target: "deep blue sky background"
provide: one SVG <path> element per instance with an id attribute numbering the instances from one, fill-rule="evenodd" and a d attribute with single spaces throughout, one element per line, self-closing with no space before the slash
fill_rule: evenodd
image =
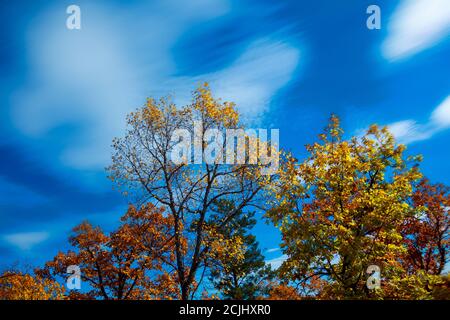
<path id="1" fill-rule="evenodd" d="M 450 5 L 447 0 L 351 1 L 309 1 L 193 0 L 188 3 L 172 0 L 148 1 L 25 1 L 1 2 L 0 8 L 0 268 L 19 262 L 37 265 L 52 257 L 60 249 L 65 249 L 70 228 L 86 218 L 108 229 L 116 224 L 126 205 L 126 200 L 113 190 L 103 169 L 109 162 L 111 138 L 123 134 L 125 114 L 143 104 L 146 97 L 174 94 L 179 103 L 187 103 L 191 91 L 201 82 L 208 81 L 219 96 L 236 102 L 248 123 L 260 127 L 280 129 L 281 146 L 294 152 L 300 159 L 305 156 L 304 144 L 313 142 L 324 127 L 331 113 L 339 114 L 348 135 L 358 134 L 372 123 L 390 126 L 400 141 L 408 144 L 408 152 L 424 154 L 423 170 L 432 181 L 450 184 L 448 165 L 450 158 Z M 278 232 L 262 222 L 254 229 L 268 260 L 279 261 Z M 81 30 L 66 30 L 66 7 L 75 3 L 81 7 Z M 381 7 L 381 30 L 368 30 L 366 8 L 371 3 Z"/>

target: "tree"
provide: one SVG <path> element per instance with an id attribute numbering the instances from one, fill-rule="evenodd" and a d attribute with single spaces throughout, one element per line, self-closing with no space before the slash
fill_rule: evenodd
<path id="1" fill-rule="evenodd" d="M 118 229 L 107 235 L 98 227 L 94 227 L 88 222 L 84 222 L 74 228 L 73 233 L 69 240 L 71 245 L 76 249 L 65 253 L 61 252 L 39 272 L 44 275 L 51 276 L 67 277 L 67 266 L 75 265 L 80 268 L 82 280 L 87 283 L 90 290 L 82 294 L 73 294 L 78 298 L 86 298 L 90 299 L 101 298 L 106 300 L 113 299 L 163 299 L 178 298 L 174 273 L 162 267 L 173 262 L 172 248 L 173 240 L 169 231 L 173 226 L 172 218 L 164 216 L 163 210 L 157 208 L 151 204 L 143 205 L 138 211 L 134 206 L 130 206 L 127 212 L 122 218 L 122 223 Z"/>
<path id="2" fill-rule="evenodd" d="M 197 272 L 207 265 L 208 256 L 211 252 L 212 243 L 207 236 L 206 222 L 214 202 L 221 199 L 233 199 L 236 205 L 234 209 L 224 215 L 218 227 L 226 226 L 242 209 L 259 203 L 258 198 L 263 182 L 269 179 L 260 172 L 265 163 L 237 164 L 231 159 L 239 156 L 240 152 L 226 155 L 228 164 L 222 164 L 227 139 L 235 144 L 234 138 L 226 137 L 222 139 L 226 129 L 241 128 L 234 104 L 214 99 L 208 86 L 204 85 L 194 92 L 192 104 L 178 109 L 167 97 L 157 101 L 149 98 L 146 105 L 128 116 L 128 129 L 125 137 L 115 139 L 113 143 L 114 153 L 109 171 L 111 178 L 118 187 L 141 201 L 152 201 L 165 208 L 173 220 L 174 252 L 179 285 L 182 299 L 188 299 L 194 296 L 200 284 L 195 284 Z M 211 151 L 208 147 L 211 140 L 215 141 L 218 148 Z M 244 154 L 244 159 L 253 159 L 253 153 Z M 267 144 L 259 142 L 260 149 L 267 148 Z M 194 137 L 193 153 L 191 146 L 191 137 Z M 173 157 L 180 157 L 183 161 L 174 161 Z M 186 251 L 182 246 L 186 240 Z"/>
<path id="3" fill-rule="evenodd" d="M 432 294 L 434 299 L 439 300 L 450 300 L 450 276 L 449 274 L 441 276 L 443 281 L 437 285 L 433 288 L 433 292 Z"/>
<path id="4" fill-rule="evenodd" d="M 38 275 L 34 275 L 17 271 L 7 271 L 0 275 L 0 300 L 57 300 L 64 298 L 64 288 L 60 286 L 57 282 L 41 277 Z"/>
<path id="5" fill-rule="evenodd" d="M 282 232 L 282 249 L 288 257 L 279 269 L 286 278 L 307 288 L 313 288 L 310 294 L 316 294 L 320 297 L 335 298 L 368 298 L 378 296 L 383 292 L 387 281 L 398 280 L 405 274 L 398 257 L 403 256 L 406 251 L 399 227 L 414 211 L 408 200 L 413 191 L 413 183 L 422 177 L 417 166 L 420 157 L 405 159 L 404 154 L 405 146 L 396 144 L 393 137 L 386 128 L 371 127 L 362 137 L 345 140 L 337 117 L 333 116 L 325 133 L 319 136 L 322 142 L 307 146 L 308 156 L 304 161 L 298 164 L 296 159 L 287 155 L 279 173 L 279 180 L 272 188 L 275 198 L 272 209 L 266 214 Z M 369 290 L 366 284 L 367 268 L 371 265 L 376 265 L 381 269 L 382 283 L 381 290 Z"/>
<path id="6" fill-rule="evenodd" d="M 450 189 L 442 184 L 430 184 L 427 179 L 423 179 L 418 184 L 412 197 L 412 201 L 416 214 L 406 219 L 402 226 L 402 234 L 405 240 L 408 250 L 405 259 L 405 267 L 409 273 L 414 273 L 418 270 L 422 270 L 429 274 L 440 275 L 443 271 L 446 265 L 448 258 L 450 239 L 449 231 L 450 217 L 449 211 L 450 207 Z"/>
<path id="7" fill-rule="evenodd" d="M 255 212 L 249 212 L 244 214 L 241 210 L 232 221 L 232 222 L 220 228 L 219 233 L 223 235 L 225 239 L 241 238 L 244 250 L 242 259 L 234 259 L 234 257 L 225 257 L 212 262 L 210 277 L 210 281 L 218 291 L 222 293 L 223 297 L 227 299 L 241 300 L 254 299 L 268 294 L 268 283 L 275 276 L 270 267 L 266 265 L 262 254 L 255 236 L 248 232 L 255 226 L 256 222 L 254 218 Z M 217 221 L 221 221 L 224 213 L 225 214 L 235 209 L 233 201 L 223 200 L 216 203 L 214 209 L 215 214 L 212 215 L 208 224 L 215 225 Z"/>
<path id="8" fill-rule="evenodd" d="M 303 297 L 298 293 L 296 288 L 289 285 L 285 283 L 275 283 L 277 282 L 273 283 L 269 286 L 268 296 L 267 300 L 301 300 Z"/>
<path id="9" fill-rule="evenodd" d="M 416 185 L 410 201 L 414 212 L 406 218 L 399 227 L 406 250 L 399 258 L 405 273 L 386 284 L 384 296 L 390 298 L 413 299 L 448 299 L 450 296 L 448 276 L 442 275 L 444 269 L 448 260 L 449 240 L 449 209 L 450 199 L 449 188 L 441 184 L 430 184 L 429 180 L 424 178 Z"/>

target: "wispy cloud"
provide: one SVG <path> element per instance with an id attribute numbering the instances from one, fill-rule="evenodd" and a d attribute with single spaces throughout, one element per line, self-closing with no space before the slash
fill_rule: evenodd
<path id="1" fill-rule="evenodd" d="M 48 239 L 49 235 L 47 232 L 26 232 L 24 233 L 20 233 L 8 234 L 3 237 L 5 241 L 14 246 L 22 250 L 26 251 L 32 249 L 36 245 Z"/>
<path id="2" fill-rule="evenodd" d="M 300 53 L 298 49 L 287 43 L 268 38 L 264 38 L 258 40 L 251 44 L 239 58 L 228 68 L 213 75 L 207 75 L 203 77 L 214 79 L 212 84 L 217 87 L 217 94 L 225 99 L 232 100 L 236 102 L 247 121 L 251 119 L 259 119 L 268 109 L 272 98 L 276 93 L 280 89 L 287 84 L 292 77 L 298 65 L 300 57 Z"/>
<path id="3" fill-rule="evenodd" d="M 267 264 L 272 265 L 270 266 L 274 269 L 278 269 L 284 261 L 286 261 L 288 257 L 287 255 L 282 255 L 282 256 L 272 259 L 266 261 Z"/>
<path id="4" fill-rule="evenodd" d="M 197 23 L 226 14 L 229 8 L 226 1 L 197 1 L 181 7 L 175 2 L 156 2 L 157 9 L 140 5 L 125 12 L 119 22 L 111 17 L 117 16 L 116 7 L 98 7 L 86 4 L 82 8 L 90 14 L 84 21 L 82 31 L 67 31 L 60 22 L 60 13 L 51 11 L 39 19 L 35 19 L 37 25 L 32 25 L 28 40 L 28 52 L 31 74 L 26 83 L 14 96 L 12 113 L 14 122 L 19 130 L 30 137 L 43 139 L 54 130 L 69 125 L 76 131 L 70 141 L 64 141 L 65 148 L 57 151 L 64 165 L 78 169 L 102 169 L 109 162 L 111 139 L 124 131 L 125 115 L 144 103 L 146 96 L 158 96 L 174 94 L 177 102 L 186 102 L 195 85 L 208 80 L 218 96 L 236 102 L 244 117 L 254 119 L 260 117 L 266 112 L 274 95 L 291 79 L 299 61 L 299 50 L 291 44 L 268 37 L 253 41 L 235 61 L 221 70 L 193 77 L 177 76 L 176 64 L 172 57 L 171 50 L 182 34 Z"/>
<path id="5" fill-rule="evenodd" d="M 440 129 L 444 129 L 450 127 L 450 94 L 433 112 L 430 119 L 436 127 Z"/>
<path id="6" fill-rule="evenodd" d="M 413 120 L 404 120 L 395 122 L 388 125 L 389 130 L 394 136 L 400 144 L 401 143 L 406 144 L 418 141 L 425 140 L 431 137 L 435 132 L 435 128 L 426 124 L 420 124 Z"/>
<path id="7" fill-rule="evenodd" d="M 391 17 L 388 24 L 388 35 L 382 46 L 382 52 L 385 58 L 389 60 L 395 60 L 405 58 L 413 55 L 433 45 L 446 37 L 450 32 L 450 8 L 448 0 L 403 0 Z"/>
<path id="8" fill-rule="evenodd" d="M 280 250 L 280 248 L 276 247 L 275 248 L 271 248 L 266 250 L 266 253 L 271 253 L 276 252 Z"/>
<path id="9" fill-rule="evenodd" d="M 443 130 L 450 128 L 450 94 L 432 113 L 428 121 L 423 124 L 411 119 L 395 122 L 388 125 L 388 127 L 399 143 L 404 143 L 406 144 L 431 138 L 435 134 Z"/>

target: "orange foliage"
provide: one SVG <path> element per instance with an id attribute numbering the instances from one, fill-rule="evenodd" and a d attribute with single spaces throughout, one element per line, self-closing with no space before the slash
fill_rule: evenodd
<path id="1" fill-rule="evenodd" d="M 73 229 L 74 234 L 69 239 L 75 250 L 64 253 L 60 252 L 53 260 L 47 263 L 44 272 L 50 275 L 65 277 L 68 265 L 79 265 L 81 272 L 81 279 L 93 289 L 83 294 L 72 294 L 75 299 L 95 298 L 110 299 L 160 299 L 177 298 L 178 293 L 173 276 L 169 271 L 163 268 L 163 264 L 170 264 L 173 260 L 172 218 L 164 216 L 163 212 L 150 203 L 138 209 L 131 205 L 127 212 L 122 218 L 122 224 L 117 230 L 107 235 L 98 227 L 94 227 L 88 222 L 84 222 Z"/>
<path id="2" fill-rule="evenodd" d="M 419 270 L 423 270 L 430 274 L 437 275 L 441 274 L 444 269 L 449 249 L 450 242 L 449 231 L 450 216 L 449 212 L 450 206 L 450 189 L 444 185 L 438 184 L 431 185 L 427 179 L 423 179 L 418 185 L 412 197 L 413 203 L 416 210 L 415 215 L 406 220 L 402 227 L 402 233 L 406 244 L 408 248 L 408 252 L 405 258 L 406 269 L 411 273 Z"/>
<path id="3" fill-rule="evenodd" d="M 271 287 L 267 300 L 300 300 L 302 296 L 300 296 L 295 288 L 286 284 L 281 283 L 279 284 L 275 284 Z"/>
<path id="4" fill-rule="evenodd" d="M 48 300 L 63 299 L 64 288 L 63 288 L 56 282 L 39 276 L 35 276 L 18 272 L 4 272 L 0 277 L 0 300 Z"/>

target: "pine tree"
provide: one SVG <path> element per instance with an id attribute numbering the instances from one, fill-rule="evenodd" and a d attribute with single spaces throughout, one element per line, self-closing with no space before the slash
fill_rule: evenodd
<path id="1" fill-rule="evenodd" d="M 236 216 L 230 223 L 219 229 L 220 233 L 226 238 L 241 238 L 244 249 L 243 255 L 243 259 L 224 258 L 215 260 L 212 266 L 209 279 L 215 289 L 219 291 L 224 299 L 254 299 L 266 295 L 268 290 L 267 284 L 274 276 L 274 272 L 265 262 L 257 241 L 255 236 L 249 232 L 255 225 L 254 212 L 246 212 L 238 211 Z M 234 209 L 235 205 L 233 201 L 227 200 L 222 200 L 215 203 L 214 209 L 215 213 L 211 216 L 210 224 L 216 224 L 223 219 L 223 213 L 229 212 Z"/>

